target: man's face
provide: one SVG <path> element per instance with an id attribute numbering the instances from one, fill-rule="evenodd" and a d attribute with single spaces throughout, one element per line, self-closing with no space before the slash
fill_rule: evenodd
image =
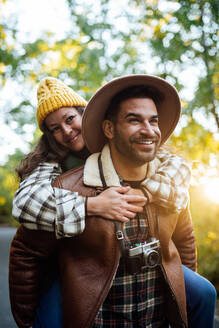
<path id="1" fill-rule="evenodd" d="M 130 160 L 133 164 L 141 165 L 152 160 L 155 156 L 161 140 L 161 133 L 158 126 L 158 115 L 156 106 L 152 99 L 146 98 L 132 98 L 122 102 L 120 105 L 120 109 L 117 118 L 116 123 L 108 122 L 105 126 L 106 130 L 108 126 L 110 134 L 104 131 L 108 138 L 110 143 L 117 155 L 127 160 L 127 164 Z"/>

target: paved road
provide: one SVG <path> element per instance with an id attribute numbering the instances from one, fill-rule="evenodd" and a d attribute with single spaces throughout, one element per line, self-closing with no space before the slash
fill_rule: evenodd
<path id="1" fill-rule="evenodd" d="M 15 328 L 17 327 L 15 323 L 11 314 L 9 301 L 8 284 L 8 260 L 10 243 L 12 238 L 15 233 L 16 229 L 12 228 L 0 228 L 0 283 L 0 328 Z M 215 327 L 213 328 L 219 328 L 219 317 L 215 317 Z"/>
<path id="2" fill-rule="evenodd" d="M 0 228 L 0 305 L 0 327 L 3 328 L 15 328 L 17 327 L 15 323 L 11 314 L 9 301 L 8 284 L 8 263 L 9 251 L 10 243 L 12 238 L 15 233 L 16 229 L 10 228 Z"/>

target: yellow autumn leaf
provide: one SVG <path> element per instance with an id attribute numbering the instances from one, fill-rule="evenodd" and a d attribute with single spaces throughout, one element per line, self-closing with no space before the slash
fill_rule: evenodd
<path id="1" fill-rule="evenodd" d="M 0 197 L 0 206 L 4 205 L 6 202 L 6 198 L 2 197 Z"/>
<path id="2" fill-rule="evenodd" d="M 1 39 L 5 40 L 6 38 L 6 34 L 7 33 L 3 32 L 1 34 Z"/>
<path id="3" fill-rule="evenodd" d="M 158 0 L 147 0 L 147 5 L 150 6 L 154 6 L 158 4 Z"/>
<path id="4" fill-rule="evenodd" d="M 42 51 L 40 52 L 47 52 L 49 49 L 48 44 L 44 43 L 42 43 L 39 45 L 39 49 Z"/>
<path id="5" fill-rule="evenodd" d="M 184 44 L 185 46 L 189 46 L 191 43 L 191 41 L 185 41 Z"/>
<path id="6" fill-rule="evenodd" d="M 183 108 L 188 108 L 188 102 L 186 102 L 186 101 L 182 99 L 181 102 L 182 109 Z"/>
<path id="7" fill-rule="evenodd" d="M 214 88 L 214 91 L 215 97 L 218 101 L 219 99 L 219 87 L 215 87 L 217 88 Z"/>
<path id="8" fill-rule="evenodd" d="M 208 237 L 212 242 L 212 240 L 216 240 L 217 238 L 217 236 L 215 232 L 211 231 L 209 231 L 208 233 Z"/>
<path id="9" fill-rule="evenodd" d="M 165 17 L 166 21 L 169 22 L 173 16 L 172 14 L 166 14 Z"/>
<path id="10" fill-rule="evenodd" d="M 90 91 L 89 87 L 85 86 L 80 88 L 82 89 L 80 90 L 82 90 L 86 93 Z"/>
<path id="11" fill-rule="evenodd" d="M 10 174 L 7 174 L 5 177 L 4 182 L 3 180 L 3 185 L 6 189 L 11 190 L 13 190 L 16 184 L 16 180 L 14 175 Z"/>
<path id="12" fill-rule="evenodd" d="M 0 74 L 5 73 L 6 69 L 6 65 L 4 63 L 0 63 Z"/>

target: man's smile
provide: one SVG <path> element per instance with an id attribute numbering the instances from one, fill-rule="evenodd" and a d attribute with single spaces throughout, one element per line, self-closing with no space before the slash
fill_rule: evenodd
<path id="1" fill-rule="evenodd" d="M 138 141 L 135 143 L 142 144 L 150 145 L 154 143 L 153 141 Z"/>

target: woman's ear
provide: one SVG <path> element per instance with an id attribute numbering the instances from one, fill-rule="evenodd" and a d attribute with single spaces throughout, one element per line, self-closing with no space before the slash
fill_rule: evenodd
<path id="1" fill-rule="evenodd" d="M 112 139 L 114 136 L 114 125 L 112 121 L 108 120 L 104 120 L 102 124 L 102 128 L 105 136 L 107 137 L 105 138 Z"/>

